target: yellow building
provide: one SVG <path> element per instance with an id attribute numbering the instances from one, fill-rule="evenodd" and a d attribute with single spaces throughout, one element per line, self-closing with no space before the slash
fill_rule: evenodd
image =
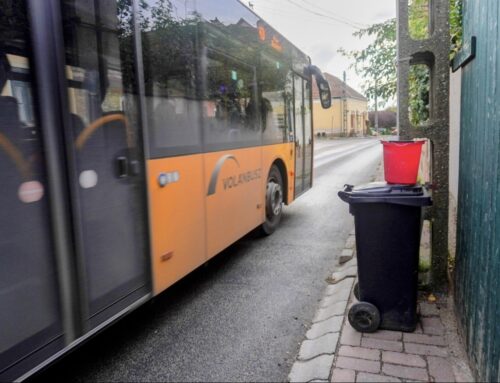
<path id="1" fill-rule="evenodd" d="M 368 124 L 368 99 L 338 78 L 328 73 L 324 73 L 325 79 L 329 82 L 332 95 L 332 106 L 328 109 L 322 109 L 320 102 L 317 87 L 313 85 L 313 114 L 314 118 L 313 122 L 315 135 L 335 136 L 363 136 L 367 134 Z"/>

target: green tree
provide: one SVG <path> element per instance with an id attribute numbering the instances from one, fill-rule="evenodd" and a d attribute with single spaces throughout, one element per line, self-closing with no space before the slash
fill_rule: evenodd
<path id="1" fill-rule="evenodd" d="M 451 40 L 450 59 L 453 59 L 460 49 L 462 45 L 462 10 L 463 0 L 450 0 L 450 34 Z"/>
<path id="2" fill-rule="evenodd" d="M 410 66 L 409 79 L 409 116 L 410 122 L 414 125 L 420 125 L 424 124 L 428 121 L 430 114 L 429 106 L 430 96 L 430 70 L 426 65 L 422 64 Z"/>
<path id="3" fill-rule="evenodd" d="M 382 23 L 378 23 L 355 32 L 354 36 L 361 38 L 365 36 L 372 37 L 373 41 L 365 49 L 357 51 L 348 51 L 340 49 L 340 53 L 352 60 L 351 66 L 364 80 L 362 87 L 367 97 L 373 100 L 376 96 L 381 99 L 383 105 L 389 100 L 396 96 L 397 77 L 396 72 L 396 19 L 390 19 Z M 409 85 L 410 121 L 416 125 L 425 123 L 429 117 L 429 93 L 430 89 L 429 70 L 425 65 L 413 65 L 410 70 Z M 424 39 L 428 37 L 429 0 L 412 0 L 409 10 L 409 26 L 412 38 L 417 39 Z M 460 48 L 462 39 L 461 14 L 462 0 L 450 0 L 450 58 L 452 58 Z"/>
<path id="4" fill-rule="evenodd" d="M 347 51 L 344 49 L 339 49 L 340 53 L 352 60 L 351 66 L 364 80 L 362 87 L 364 92 L 368 98 L 375 99 L 376 96 L 383 100 L 382 103 L 394 97 L 396 93 L 396 87 L 397 79 L 395 62 L 396 58 L 396 19 L 390 19 L 382 23 L 378 23 L 354 33 L 354 36 L 361 38 L 365 36 L 372 37 L 374 41 L 364 49 L 359 51 Z"/>
<path id="5" fill-rule="evenodd" d="M 411 38 L 417 40 L 421 40 L 425 39 L 429 37 L 429 0 L 410 0 L 409 5 L 409 13 L 408 17 L 409 25 L 409 31 Z"/>

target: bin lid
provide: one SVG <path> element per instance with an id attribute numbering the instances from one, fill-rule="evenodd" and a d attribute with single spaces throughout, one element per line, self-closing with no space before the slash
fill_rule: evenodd
<path id="1" fill-rule="evenodd" d="M 344 190 L 338 193 L 340 198 L 347 203 L 389 203 L 413 206 L 428 206 L 432 204 L 432 201 L 428 191 L 424 186 L 418 184 L 414 185 L 407 185 L 389 184 L 385 182 L 374 182 L 361 185 L 355 187 L 351 185 L 345 185 Z"/>

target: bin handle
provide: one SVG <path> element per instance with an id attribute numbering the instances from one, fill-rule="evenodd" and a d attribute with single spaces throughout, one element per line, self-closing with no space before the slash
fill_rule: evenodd
<path id="1" fill-rule="evenodd" d="M 344 191 L 339 191 L 338 194 L 341 200 L 349 204 L 350 200 L 348 192 Z"/>
<path id="2" fill-rule="evenodd" d="M 350 203 L 350 195 L 349 193 L 353 190 L 354 186 L 353 185 L 345 184 L 344 186 L 344 190 L 339 191 L 338 194 L 341 200 L 347 203 Z"/>

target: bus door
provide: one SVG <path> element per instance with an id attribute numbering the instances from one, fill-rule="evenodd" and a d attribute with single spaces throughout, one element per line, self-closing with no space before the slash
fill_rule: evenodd
<path id="1" fill-rule="evenodd" d="M 312 132 L 311 113 L 310 82 L 303 78 L 295 74 L 294 76 L 295 128 L 295 196 L 298 196 L 309 189 L 312 183 Z"/>
<path id="2" fill-rule="evenodd" d="M 59 302 L 59 294 L 52 236 L 47 172 L 38 109 L 34 101 L 36 86 L 33 80 L 35 70 L 31 61 L 32 51 L 29 35 L 29 24 L 25 2 L 17 0 L 0 0 L 0 109 L 0 345 L 0 381 L 12 381 L 32 366 L 27 361 L 29 355 L 40 361 L 56 352 L 64 346 L 62 317 Z"/>
<path id="3" fill-rule="evenodd" d="M 117 1 L 90 2 L 82 0 L 61 1 L 66 70 L 67 96 L 70 119 L 64 133 L 68 155 L 76 244 L 82 282 L 83 311 L 87 330 L 101 323 L 150 292 L 146 222 L 144 159 L 139 126 L 139 100 L 134 71 L 135 66 L 134 44 L 129 30 L 133 25 L 131 18 L 131 5 L 120 7 Z"/>
<path id="4" fill-rule="evenodd" d="M 93 2 L 76 0 L 46 1 L 0 0 L 0 154 L 0 381 L 11 381 L 48 359 L 81 335 L 149 296 L 150 284 L 144 199 L 145 180 L 138 116 L 137 87 L 131 84 L 134 74 L 134 50 L 130 35 L 132 2 L 119 7 L 113 1 Z M 66 64 L 58 74 L 56 41 L 64 39 Z M 60 5 L 64 25 L 53 25 L 55 7 Z M 65 84 L 60 84 L 58 75 L 66 76 Z"/>

